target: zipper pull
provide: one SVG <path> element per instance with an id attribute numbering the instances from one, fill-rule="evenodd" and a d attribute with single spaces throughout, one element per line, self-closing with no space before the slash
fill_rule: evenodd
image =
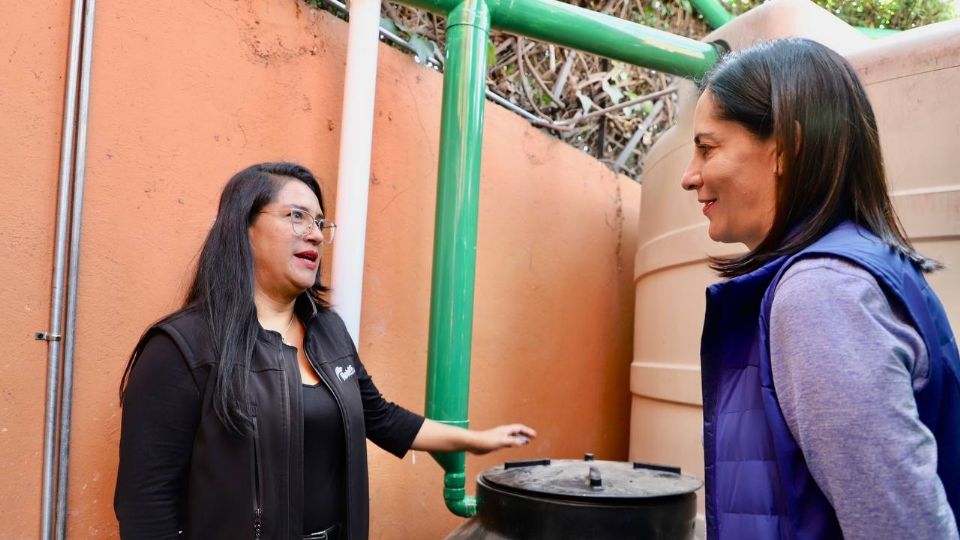
<path id="1" fill-rule="evenodd" d="M 255 539 L 257 540 L 261 539 L 262 535 L 262 509 L 258 506 L 255 513 L 254 531 L 255 533 Z"/>

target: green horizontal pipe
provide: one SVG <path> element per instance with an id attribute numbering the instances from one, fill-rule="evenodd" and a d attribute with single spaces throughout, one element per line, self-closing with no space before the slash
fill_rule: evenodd
<path id="1" fill-rule="evenodd" d="M 469 385 L 475 280 L 479 189 L 486 78 L 486 59 L 491 16 L 485 0 L 465 0 L 450 11 L 447 21 L 447 44 L 442 106 L 429 334 L 426 399 L 426 416 L 437 421 L 466 428 L 468 424 Z M 476 511 L 476 501 L 465 494 L 465 453 L 450 453 L 434 453 L 434 457 L 444 469 L 444 499 L 448 508 L 457 515 L 470 518 Z"/>
<path id="2" fill-rule="evenodd" d="M 731 21 L 734 18 L 726 9 L 719 0 L 690 0 L 695 9 L 701 13 L 710 27 L 716 29 Z"/>
<path id="3" fill-rule="evenodd" d="M 645 26 L 554 0 L 488 0 L 492 27 L 531 38 L 684 77 L 697 78 L 707 72 L 717 61 L 718 53 L 712 45 Z M 444 15 L 448 14 L 456 5 L 456 0 L 399 0 L 403 3 Z"/>
<path id="4" fill-rule="evenodd" d="M 856 27 L 856 30 L 863 34 L 872 39 L 878 39 L 901 33 L 901 31 L 896 29 L 887 29 L 863 27 Z"/>

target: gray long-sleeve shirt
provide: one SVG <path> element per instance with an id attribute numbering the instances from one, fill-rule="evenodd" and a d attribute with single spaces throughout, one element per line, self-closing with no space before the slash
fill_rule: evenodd
<path id="1" fill-rule="evenodd" d="M 770 348 L 774 384 L 787 425 L 802 450 L 811 474 L 834 508 L 846 539 L 958 539 L 957 525 L 937 472 L 936 440 L 919 418 L 912 388 L 924 383 L 929 363 L 923 341 L 904 315 L 894 310 L 872 275 L 862 268 L 837 259 L 819 258 L 800 261 L 787 270 L 776 291 L 770 321 Z"/>

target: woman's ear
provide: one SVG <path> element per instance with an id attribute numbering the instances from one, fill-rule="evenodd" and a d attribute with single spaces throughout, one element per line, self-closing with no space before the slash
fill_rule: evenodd
<path id="1" fill-rule="evenodd" d="M 775 137 L 771 137 L 770 141 L 771 145 L 769 149 L 770 162 L 768 162 L 768 166 L 772 166 L 775 177 L 779 178 L 783 174 L 784 168 L 785 158 L 782 145 L 777 141 Z"/>
<path id="2" fill-rule="evenodd" d="M 794 157 L 798 156 L 802 147 L 802 129 L 799 121 L 794 120 Z M 776 168 L 775 172 L 778 177 L 782 175 L 785 168 L 785 156 L 782 148 L 777 148 L 776 164 Z"/>

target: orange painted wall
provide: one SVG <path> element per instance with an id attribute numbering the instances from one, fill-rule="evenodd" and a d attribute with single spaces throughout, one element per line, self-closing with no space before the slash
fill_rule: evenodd
<path id="1" fill-rule="evenodd" d="M 174 3 L 99 2 L 96 23 L 87 181 L 82 248 L 68 532 L 72 538 L 112 538 L 117 530 L 112 508 L 119 431 L 118 382 L 130 350 L 144 327 L 178 305 L 201 241 L 213 217 L 220 188 L 233 172 L 253 162 L 277 159 L 298 160 L 317 172 L 334 202 L 347 24 L 295 1 L 212 0 Z M 629 416 L 628 373 L 632 347 L 633 299 L 632 278 L 640 188 L 579 151 L 541 133 L 511 113 L 488 102 L 482 181 L 470 421 L 479 427 L 515 420 L 533 424 L 542 434 L 534 446 L 467 461 L 470 476 L 505 459 L 535 456 L 575 457 L 589 450 L 606 459 L 626 459 Z M 41 0 L 6 10 L 0 29 L 0 197 L 6 204 L 0 218 L 0 324 L 5 354 L 0 360 L 0 538 L 32 538 L 38 535 L 46 357 L 46 346 L 31 334 L 48 326 L 59 143 L 69 23 L 69 3 Z M 441 84 L 441 76 L 393 49 L 381 47 L 360 351 L 379 385 L 390 398 L 420 411 L 423 404 Z M 440 468 L 421 452 L 399 461 L 376 449 L 370 451 L 373 538 L 440 538 L 460 522 L 442 507 Z"/>
<path id="2" fill-rule="evenodd" d="M 47 328 L 50 308 L 50 284 L 59 148 L 60 117 L 64 86 L 63 77 L 68 37 L 64 29 L 69 23 L 69 6 L 52 0 L 40 0 L 28 9 L 6 10 L 0 21 L 0 189 L 4 209 L 0 214 L 0 302 L 4 307 L 0 320 L 0 337 L 3 353 L 0 359 L 0 505 L 7 506 L 0 528 L 0 539 L 36 536 L 39 513 L 44 394 L 46 374 L 46 346 L 33 340 L 33 332 Z M 31 523 L 29 528 L 22 527 L 16 514 L 23 514 Z M 45 13 L 42 20 L 35 15 Z"/>

